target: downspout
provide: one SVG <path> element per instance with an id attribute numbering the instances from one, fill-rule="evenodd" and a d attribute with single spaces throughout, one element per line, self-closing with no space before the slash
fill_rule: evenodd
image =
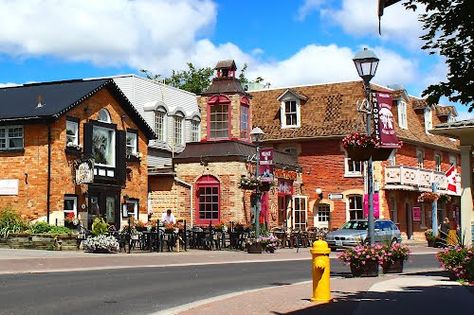
<path id="1" fill-rule="evenodd" d="M 52 123 L 48 122 L 48 140 L 47 138 L 48 144 L 48 163 L 47 184 L 47 222 L 49 225 L 50 221 L 50 203 L 51 183 L 51 124 Z"/>
<path id="2" fill-rule="evenodd" d="M 190 224 L 192 228 L 193 226 L 194 221 L 193 212 L 194 201 L 193 194 L 193 185 L 188 183 L 183 180 L 178 178 L 179 177 L 175 177 L 174 180 L 179 183 L 185 186 L 189 187 L 190 191 L 190 219 L 191 217 Z"/>

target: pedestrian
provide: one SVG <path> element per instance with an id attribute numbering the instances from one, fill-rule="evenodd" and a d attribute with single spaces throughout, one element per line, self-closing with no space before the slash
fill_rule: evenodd
<path id="1" fill-rule="evenodd" d="M 449 233 L 450 227 L 450 222 L 448 217 L 445 217 L 439 228 L 440 234 L 440 236 L 442 240 L 442 245 L 445 246 L 447 245 L 447 238 Z"/>

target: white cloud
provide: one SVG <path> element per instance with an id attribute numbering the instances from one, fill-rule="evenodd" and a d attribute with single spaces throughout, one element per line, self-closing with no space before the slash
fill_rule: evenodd
<path id="1" fill-rule="evenodd" d="M 12 87 L 20 85 L 21 84 L 9 82 L 7 83 L 0 83 L 0 88 Z"/>
<path id="2" fill-rule="evenodd" d="M 98 65 L 127 65 L 139 68 L 152 66 L 157 69 L 169 68 L 163 61 L 172 60 L 177 63 L 175 56 L 186 56 L 187 51 L 194 50 L 199 36 L 214 26 L 216 15 L 216 5 L 210 0 L 137 0 L 133 1 L 123 0 L 41 0 L 19 1 L 0 0 L 0 20 L 2 24 L 0 31 L 0 52 L 19 57 L 25 57 L 51 55 L 67 60 L 92 62 Z"/>
<path id="3" fill-rule="evenodd" d="M 312 45 L 308 45 L 300 50 L 288 59 L 276 62 L 268 63 L 249 63 L 248 77 L 252 79 L 258 76 L 263 77 L 266 82 L 270 82 L 272 87 L 298 85 L 360 79 L 357 74 L 356 70 L 352 61 L 355 52 L 349 48 L 335 45 L 322 46 Z M 381 60 L 377 74 L 373 82 L 381 84 L 389 84 L 398 83 L 407 85 L 416 80 L 416 64 L 391 51 L 381 48 L 374 49 Z"/>
<path id="4" fill-rule="evenodd" d="M 298 9 L 296 19 L 300 21 L 303 21 L 308 15 L 314 11 L 315 11 L 320 8 L 320 6 L 326 1 L 324 0 L 304 0 L 304 2 Z"/>
<path id="5" fill-rule="evenodd" d="M 329 9 L 322 11 L 332 22 L 341 26 L 346 33 L 358 36 L 380 36 L 378 32 L 377 1 L 371 0 L 343 0 L 342 6 L 339 10 Z M 417 19 L 419 13 L 424 12 L 424 8 L 421 7 L 415 12 L 405 9 L 402 5 L 402 1 L 385 9 L 381 21 L 381 38 L 384 40 L 392 40 L 409 47 L 419 49 L 421 46 L 419 37 L 422 33 L 422 25 Z"/>

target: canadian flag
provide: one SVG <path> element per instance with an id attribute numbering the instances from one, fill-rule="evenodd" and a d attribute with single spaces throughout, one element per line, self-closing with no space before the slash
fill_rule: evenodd
<path id="1" fill-rule="evenodd" d="M 447 178 L 448 186 L 447 184 L 447 189 L 452 192 L 457 193 L 456 176 L 456 169 L 455 165 L 451 165 L 445 174 Z"/>

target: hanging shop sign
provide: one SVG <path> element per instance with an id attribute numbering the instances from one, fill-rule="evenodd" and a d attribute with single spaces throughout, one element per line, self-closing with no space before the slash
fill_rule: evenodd
<path id="1" fill-rule="evenodd" d="M 75 164 L 76 165 L 75 170 L 75 179 L 76 185 L 93 183 L 94 179 L 94 160 L 92 159 L 83 159 L 81 160 L 77 160 Z"/>
<path id="2" fill-rule="evenodd" d="M 416 206 L 412 208 L 413 223 L 414 222 L 421 222 L 421 207 Z"/>
<path id="3" fill-rule="evenodd" d="M 380 148 L 399 148 L 399 142 L 395 132 L 394 121 L 392 110 L 392 98 L 390 94 L 386 93 L 375 93 L 373 111 L 374 126 L 375 136 Z"/>
<path id="4" fill-rule="evenodd" d="M 6 196 L 7 195 L 18 195 L 19 180 L 17 179 L 4 179 L 0 180 L 0 195 Z"/>

